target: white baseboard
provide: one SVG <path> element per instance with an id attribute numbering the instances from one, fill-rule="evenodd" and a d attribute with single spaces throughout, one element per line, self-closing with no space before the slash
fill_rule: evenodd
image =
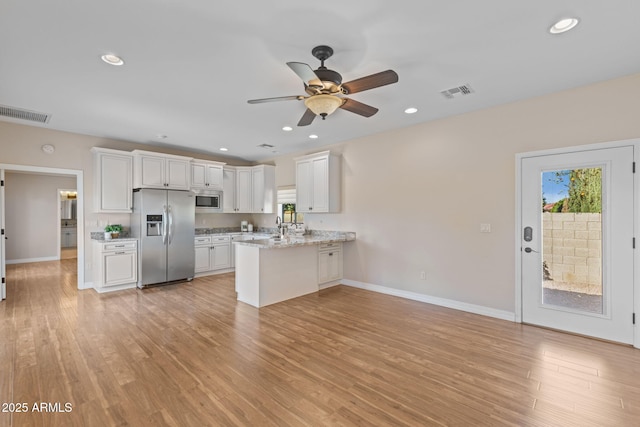
<path id="1" fill-rule="evenodd" d="M 376 292 L 422 302 L 454 309 L 504 320 L 515 322 L 515 313 L 477 305 L 456 301 L 413 292 L 396 289 L 378 285 L 361 282 L 347 279 L 344 279 L 339 282 L 345 285 Z"/>
<path id="2" fill-rule="evenodd" d="M 83 284 L 78 288 L 79 290 L 92 289 L 94 288 L 93 282 L 86 282 Z"/>
<path id="3" fill-rule="evenodd" d="M 133 289 L 137 288 L 136 283 L 128 283 L 130 284 L 125 284 L 121 285 L 105 287 L 101 288 L 97 287 L 98 288 L 94 287 L 94 290 L 98 293 L 103 294 L 101 293 L 106 293 L 123 290 L 128 289 Z"/>
<path id="4" fill-rule="evenodd" d="M 344 281 L 342 280 L 335 280 L 337 281 L 327 282 L 319 285 L 319 290 L 321 290 L 336 286 L 342 283 Z"/>
<path id="5" fill-rule="evenodd" d="M 46 257 L 32 258 L 22 259 L 10 260 L 6 260 L 7 265 L 11 264 L 32 263 L 39 262 L 56 261 L 60 260 L 60 258 L 56 256 L 52 256 L 54 257 Z"/>

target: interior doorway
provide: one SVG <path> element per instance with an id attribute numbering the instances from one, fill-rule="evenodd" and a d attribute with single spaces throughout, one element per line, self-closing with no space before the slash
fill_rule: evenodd
<path id="1" fill-rule="evenodd" d="M 84 289 L 84 268 L 85 262 L 84 249 L 85 245 L 84 232 L 84 198 L 83 171 L 79 170 L 66 169 L 31 166 L 7 164 L 0 164 L 0 171 L 7 172 L 60 176 L 70 176 L 75 179 L 75 185 L 77 193 L 76 206 L 77 216 L 76 220 L 77 232 L 77 261 L 76 265 L 77 277 L 77 289 Z M 4 250 L 0 251 L 0 270 L 5 271 L 7 250 L 5 245 Z M 4 204 L 4 198 L 0 198 L 2 205 L 0 208 L 0 214 L 4 217 L 6 210 Z M 10 237 L 10 230 L 4 229 L 5 237 Z M 59 246 L 59 232 L 58 237 L 55 241 Z M 54 256 L 51 260 L 60 258 Z M 4 223 L 2 227 L 7 227 Z M 17 240 L 21 236 L 16 236 Z"/>
<path id="2" fill-rule="evenodd" d="M 77 259 L 77 241 L 78 237 L 77 228 L 77 192 L 75 188 L 59 188 L 56 192 L 56 198 L 58 203 L 58 207 L 57 211 L 59 216 L 57 224 L 59 228 L 57 233 L 59 238 L 58 249 L 58 255 L 59 259 Z"/>

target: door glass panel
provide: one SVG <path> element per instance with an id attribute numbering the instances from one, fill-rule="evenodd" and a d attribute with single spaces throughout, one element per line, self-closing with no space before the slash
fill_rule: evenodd
<path id="1" fill-rule="evenodd" d="M 547 171 L 542 173 L 542 223 L 543 234 L 542 257 L 543 263 L 542 294 L 542 304 L 554 306 L 578 311 L 603 314 L 602 235 L 602 168 L 587 168 L 581 169 Z"/>

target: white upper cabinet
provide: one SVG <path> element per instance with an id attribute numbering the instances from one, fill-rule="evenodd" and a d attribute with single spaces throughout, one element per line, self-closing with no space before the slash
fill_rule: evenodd
<path id="1" fill-rule="evenodd" d="M 275 167 L 270 165 L 260 165 L 252 167 L 252 208 L 254 213 L 275 213 L 276 207 Z"/>
<path id="2" fill-rule="evenodd" d="M 223 213 L 232 213 L 236 212 L 237 205 L 236 204 L 236 171 L 235 167 L 225 166 L 223 169 Z"/>
<path id="3" fill-rule="evenodd" d="M 138 150 L 134 150 L 132 153 L 134 157 L 134 178 L 133 182 L 134 188 L 154 188 L 184 190 L 190 190 L 191 166 L 191 162 L 192 158 L 187 157 L 163 154 Z"/>
<path id="4" fill-rule="evenodd" d="M 340 211 L 341 189 L 341 157 L 327 151 L 296 158 L 296 212 L 316 212 L 323 213 Z"/>
<path id="5" fill-rule="evenodd" d="M 191 165 L 191 189 L 196 190 L 205 190 L 209 189 L 214 190 L 223 190 L 223 171 L 224 163 L 218 162 L 199 160 L 194 160 Z"/>
<path id="6" fill-rule="evenodd" d="M 95 147 L 91 149 L 93 154 L 94 162 L 94 212 L 99 213 L 128 213 L 132 212 L 133 168 L 133 157 L 131 153 L 115 150 Z"/>
<path id="7" fill-rule="evenodd" d="M 276 200 L 275 175 L 275 167 L 270 165 L 261 165 L 257 166 L 237 166 L 233 167 L 225 166 L 223 170 L 223 212 L 228 213 L 274 213 Z"/>
<path id="8" fill-rule="evenodd" d="M 235 196 L 236 202 L 236 208 L 235 212 L 240 213 L 252 213 L 252 167 L 236 167 L 236 192 Z"/>

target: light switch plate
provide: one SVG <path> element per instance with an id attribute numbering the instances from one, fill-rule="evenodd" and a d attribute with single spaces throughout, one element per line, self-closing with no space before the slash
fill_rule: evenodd
<path id="1" fill-rule="evenodd" d="M 486 223 L 482 223 L 481 225 L 480 223 L 480 232 L 483 233 L 490 233 L 491 231 L 491 224 Z"/>

